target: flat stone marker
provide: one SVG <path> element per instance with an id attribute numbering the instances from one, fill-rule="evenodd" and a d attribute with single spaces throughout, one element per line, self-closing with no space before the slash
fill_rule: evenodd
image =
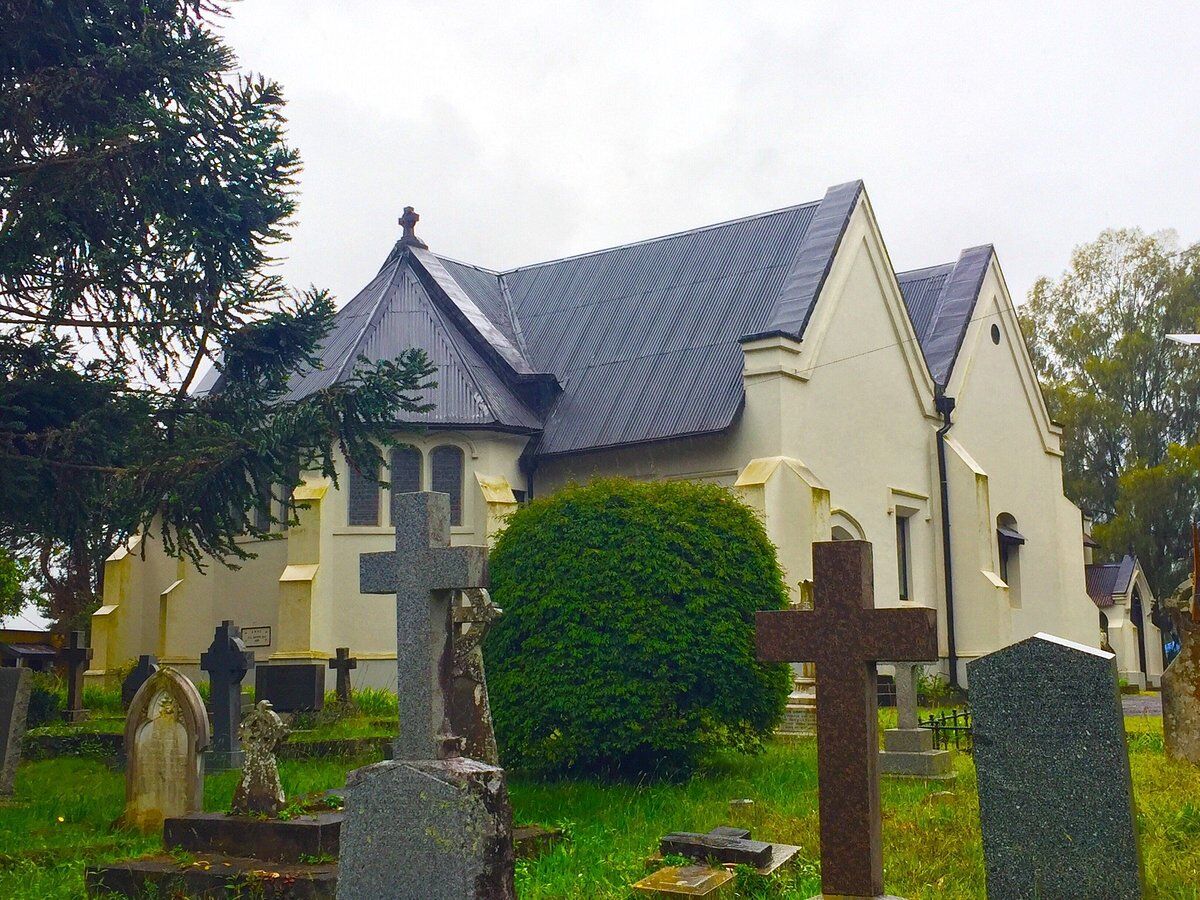
<path id="1" fill-rule="evenodd" d="M 883 896 L 880 803 L 878 777 L 877 661 L 919 661 L 937 657 L 936 611 L 924 608 L 874 609 L 871 543 L 863 541 L 814 542 L 814 609 L 756 612 L 756 645 L 759 660 L 785 662 L 812 661 L 816 663 L 819 810 L 822 889 L 824 894 L 858 898 Z"/>
<path id="2" fill-rule="evenodd" d="M 732 897 L 734 875 L 725 869 L 699 865 L 679 867 L 665 867 L 631 885 L 633 890 L 650 896 L 663 898 L 696 897 L 715 898 Z"/>
<path id="3" fill-rule="evenodd" d="M 83 706 L 83 694 L 84 676 L 87 666 L 93 655 L 93 650 L 85 645 L 83 631 L 72 631 L 69 636 L 69 644 L 58 652 L 58 660 L 64 663 L 67 669 L 67 686 L 66 707 L 64 717 L 68 723 L 76 723 L 84 721 L 87 717 L 87 711 Z"/>
<path id="4" fill-rule="evenodd" d="M 210 681 L 210 700 L 213 712 L 212 747 L 206 759 L 207 768 L 211 772 L 240 767 L 243 761 L 238 734 L 242 707 L 241 684 L 247 674 L 255 665 L 254 651 L 246 649 L 240 637 L 240 630 L 231 620 L 225 620 L 216 628 L 213 642 L 200 658 L 200 668 L 208 673 Z"/>
<path id="5" fill-rule="evenodd" d="M 202 753 L 209 743 L 209 721 L 200 693 L 187 678 L 173 669 L 164 666 L 144 683 L 131 702 L 124 735 L 126 761 L 126 802 L 123 823 L 146 832 L 160 828 L 164 818 L 200 811 L 203 803 L 203 776 Z"/>
<path id="6" fill-rule="evenodd" d="M 349 704 L 352 699 L 350 672 L 357 668 L 357 659 L 350 656 L 349 647 L 337 647 L 335 653 L 335 658 L 331 658 L 328 662 L 329 669 L 336 671 L 336 682 L 335 695 L 339 704 Z"/>
<path id="7" fill-rule="evenodd" d="M 954 778 L 950 751 L 934 749 L 932 730 L 919 727 L 917 687 L 919 664 L 897 662 L 895 666 L 896 702 L 898 714 L 898 728 L 884 730 L 884 748 L 879 757 L 880 772 L 889 775 L 922 778 Z"/>
<path id="8" fill-rule="evenodd" d="M 139 656 L 137 663 L 123 681 L 121 687 L 121 700 L 124 710 L 128 710 L 136 693 L 149 677 L 159 670 L 156 656 L 147 654 Z"/>
<path id="9" fill-rule="evenodd" d="M 1116 900 L 1142 897 L 1142 880 L 1131 779 L 1114 655 L 1046 634 L 1039 634 L 968 663 L 981 827 L 989 900 L 1093 898 Z"/>
<path id="10" fill-rule="evenodd" d="M 399 731 L 392 759 L 348 773 L 337 896 L 347 900 L 380 897 L 419 900 L 510 900 L 514 899 L 512 821 L 503 768 L 459 755 L 464 739 L 453 731 L 447 703 L 454 667 L 453 591 L 487 586 L 487 550 L 482 547 L 450 547 L 450 502 L 447 494 L 425 492 L 393 495 L 396 551 L 360 556 L 360 591 L 396 594 Z"/>
<path id="11" fill-rule="evenodd" d="M 676 854 L 699 860 L 717 862 L 724 864 L 742 864 L 759 868 L 769 863 L 772 855 L 772 845 L 766 842 L 750 840 L 750 830 L 721 826 L 705 834 L 678 832 L 667 834 L 660 840 L 660 851 L 663 855 Z"/>
<path id="12" fill-rule="evenodd" d="M 22 742 L 25 731 L 30 693 L 30 671 L 23 667 L 0 668 L 0 796 L 12 795 L 16 769 L 21 759 Z"/>

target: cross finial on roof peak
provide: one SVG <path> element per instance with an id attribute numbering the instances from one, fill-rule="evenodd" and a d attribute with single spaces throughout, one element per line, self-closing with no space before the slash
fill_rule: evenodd
<path id="1" fill-rule="evenodd" d="M 428 250 L 428 245 L 415 235 L 415 227 L 420 218 L 412 206 L 406 206 L 402 215 L 398 221 L 404 230 L 400 241 L 400 245 L 413 246 Z"/>

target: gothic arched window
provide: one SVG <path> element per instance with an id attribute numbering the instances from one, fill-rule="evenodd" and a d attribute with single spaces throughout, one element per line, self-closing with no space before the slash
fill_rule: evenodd
<path id="1" fill-rule="evenodd" d="M 398 445 L 391 450 L 390 461 L 390 495 L 392 499 L 390 513 L 392 525 L 396 525 L 395 498 L 400 494 L 420 491 L 422 487 L 422 454 L 418 449 L 410 445 Z"/>
<path id="2" fill-rule="evenodd" d="M 380 497 L 379 472 L 378 465 L 360 472 L 351 462 L 348 466 L 348 481 L 347 492 L 348 498 L 347 523 L 351 526 L 379 526 Z"/>
<path id="3" fill-rule="evenodd" d="M 451 525 L 462 525 L 463 478 L 464 468 L 464 454 L 461 448 L 450 445 L 436 447 L 431 453 L 431 466 L 432 472 L 431 487 L 432 491 L 450 494 L 451 516 Z"/>

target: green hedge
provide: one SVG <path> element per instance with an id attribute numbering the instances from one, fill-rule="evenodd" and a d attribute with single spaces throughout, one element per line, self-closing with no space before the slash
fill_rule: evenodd
<path id="1" fill-rule="evenodd" d="M 758 663 L 753 652 L 753 611 L 784 607 L 788 595 L 773 547 L 756 515 L 723 486 L 687 482 L 638 483 L 618 478 L 571 486 L 516 511 L 497 540 L 491 559 L 492 593 L 505 612 L 486 638 L 485 656 L 495 728 L 505 766 L 550 775 L 644 776 L 683 773 L 718 748 L 756 749 L 780 718 L 791 683 L 787 665 Z"/>

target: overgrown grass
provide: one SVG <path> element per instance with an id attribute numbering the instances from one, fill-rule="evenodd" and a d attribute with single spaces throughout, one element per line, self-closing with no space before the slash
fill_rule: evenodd
<path id="1" fill-rule="evenodd" d="M 759 757 L 721 756 L 699 775 L 681 784 L 607 785 L 595 783 L 538 784 L 515 776 L 509 785 L 517 821 L 562 825 L 572 839 L 543 858 L 518 863 L 517 884 L 521 900 L 552 898 L 629 898 L 628 884 L 646 873 L 645 862 L 664 833 L 674 830 L 702 831 L 733 822 L 728 801 L 744 797 L 755 800 L 752 814 L 742 821 L 761 837 L 802 847 L 796 866 L 769 881 L 739 874 L 737 898 L 807 898 L 819 892 L 815 744 L 809 740 L 772 744 Z M 112 828 L 123 807 L 124 776 L 96 760 L 62 758 L 24 763 L 18 771 L 16 802 L 0 803 L 0 897 L 80 898 L 84 865 L 160 850 L 161 839 Z M 956 755 L 957 781 L 950 784 L 883 780 L 885 878 L 889 891 L 911 899 L 984 897 L 974 770 L 969 755 Z M 1130 717 L 1127 724 L 1149 898 L 1196 900 L 1200 891 L 1200 769 L 1165 759 L 1161 749 L 1161 718 Z M 373 759 L 332 759 L 281 763 L 281 776 L 291 798 L 341 786 L 348 770 Z M 205 807 L 211 810 L 228 808 L 238 775 L 228 772 L 206 778 Z"/>

